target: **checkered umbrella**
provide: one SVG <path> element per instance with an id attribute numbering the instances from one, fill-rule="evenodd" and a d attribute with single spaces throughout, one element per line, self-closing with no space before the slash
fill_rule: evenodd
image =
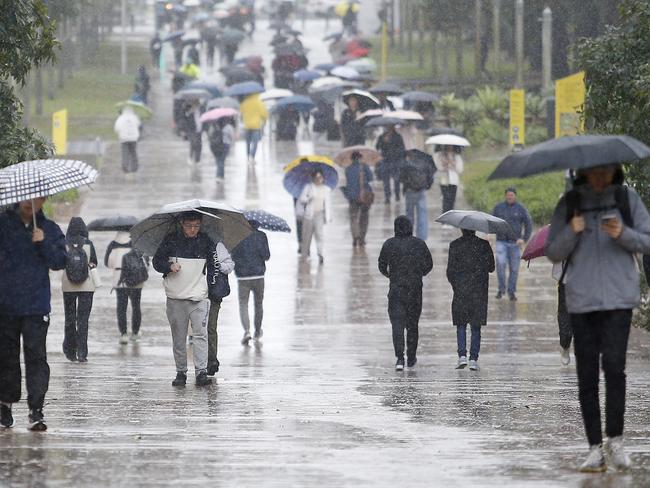
<path id="1" fill-rule="evenodd" d="M 259 228 L 271 231 L 284 232 L 292 232 L 287 222 L 283 218 L 262 210 L 251 210 L 243 212 L 248 221 L 255 221 L 259 224 Z"/>

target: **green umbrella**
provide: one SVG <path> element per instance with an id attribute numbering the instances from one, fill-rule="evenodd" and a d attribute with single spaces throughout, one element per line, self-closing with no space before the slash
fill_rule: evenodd
<path id="1" fill-rule="evenodd" d="M 149 119 L 153 114 L 151 109 L 141 102 L 131 100 L 120 102 L 116 104 L 117 108 L 121 110 L 126 106 L 130 106 L 141 119 Z"/>

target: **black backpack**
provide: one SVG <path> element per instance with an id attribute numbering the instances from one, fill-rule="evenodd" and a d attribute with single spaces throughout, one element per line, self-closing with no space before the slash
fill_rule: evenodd
<path id="1" fill-rule="evenodd" d="M 118 286 L 124 285 L 128 288 L 135 288 L 149 279 L 148 270 L 143 258 L 144 255 L 133 249 L 123 256 L 121 266 L 119 269 L 121 270 Z"/>
<path id="2" fill-rule="evenodd" d="M 83 242 L 68 242 L 68 245 L 66 261 L 66 275 L 69 281 L 74 284 L 80 284 L 85 282 L 89 276 L 89 264 L 88 257 L 83 247 Z"/>

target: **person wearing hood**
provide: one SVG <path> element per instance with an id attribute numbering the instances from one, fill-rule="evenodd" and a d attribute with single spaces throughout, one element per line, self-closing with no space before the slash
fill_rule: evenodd
<path id="1" fill-rule="evenodd" d="M 141 122 L 131 106 L 126 105 L 122 110 L 114 125 L 114 130 L 117 135 L 121 145 L 122 164 L 122 168 L 125 173 L 135 173 L 138 169 L 138 164 L 137 145 L 140 135 L 140 130 Z"/>
<path id="2" fill-rule="evenodd" d="M 390 238 L 383 244 L 378 261 L 379 272 L 390 279 L 390 284 L 388 296 L 388 312 L 392 327 L 393 342 L 395 354 L 397 359 L 395 369 L 399 371 L 404 370 L 404 334 L 406 330 L 407 342 L 407 365 L 410 369 L 417 363 L 418 329 L 419 320 L 422 308 L 422 278 L 432 270 L 433 264 L 431 254 L 425 242 L 412 235 L 413 229 L 411 221 L 405 216 L 398 216 L 394 222 L 395 237 Z"/>
<path id="3" fill-rule="evenodd" d="M 66 249 L 64 236 L 58 225 L 45 217 L 41 209 L 47 198 L 36 198 L 30 201 L 24 201 L 0 214 L 0 297 L 0 426 L 7 428 L 15 426 L 10 406 L 20 400 L 22 378 L 20 362 L 21 338 L 24 352 L 25 378 L 28 393 L 27 402 L 29 409 L 29 430 L 43 431 L 48 429 L 42 411 L 49 383 L 50 369 L 47 362 L 46 337 L 50 321 L 51 301 L 49 270 L 60 270 L 66 267 Z"/>
<path id="4" fill-rule="evenodd" d="M 366 237 L 369 220 L 369 210 L 375 195 L 369 182 L 372 181 L 372 173 L 369 167 L 365 164 L 361 164 L 361 154 L 355 151 L 351 156 L 352 164 L 345 169 L 346 181 L 346 185 L 344 191 L 345 196 L 349 203 L 349 209 L 351 232 L 353 239 L 353 247 L 364 247 L 366 244 Z"/>
<path id="5" fill-rule="evenodd" d="M 341 115 L 340 130 L 343 143 L 343 147 L 346 147 L 358 145 L 364 145 L 366 137 L 364 125 L 357 118 L 361 112 L 359 100 L 356 96 L 352 95 L 346 98 L 347 108 L 344 109 Z"/>
<path id="6" fill-rule="evenodd" d="M 89 319 L 92 308 L 95 287 L 90 270 L 97 268 L 97 256 L 93 243 L 89 239 L 88 228 L 81 217 L 73 217 L 70 221 L 66 234 L 66 243 L 68 258 L 66 270 L 62 275 L 62 288 L 64 304 L 65 320 L 63 351 L 67 359 L 71 361 L 87 362 L 88 348 L 87 344 Z"/>
<path id="7" fill-rule="evenodd" d="M 565 285 L 566 302 L 573 334 L 580 405 L 590 450 L 586 459 L 579 469 L 583 472 L 601 472 L 607 469 L 603 451 L 600 402 L 599 397 L 599 374 L 602 366 L 605 379 L 606 418 L 605 432 L 608 438 L 606 446 L 610 463 L 616 468 L 625 469 L 632 464 L 623 447 L 623 433 L 626 391 L 626 356 L 633 309 L 640 304 L 640 283 L 635 254 L 650 254 L 650 216 L 643 202 L 634 189 L 624 186 L 624 175 L 620 165 L 608 165 L 579 170 L 573 189 L 562 197 L 555 209 L 545 247 L 545 255 L 555 263 L 564 263 L 562 275 L 559 280 Z"/>
<path id="8" fill-rule="evenodd" d="M 489 242 L 476 236 L 475 231 L 462 229 L 462 236 L 450 243 L 447 268 L 446 272 L 447 278 L 453 289 L 452 314 L 452 320 L 457 329 L 458 361 L 455 369 L 464 369 L 468 364 L 466 342 L 466 331 L 468 323 L 471 328 L 471 339 L 469 363 L 469 370 L 479 371 L 478 361 L 481 336 L 481 327 L 487 323 L 487 314 L 489 286 L 489 273 L 495 272 L 495 263 L 493 253 Z"/>

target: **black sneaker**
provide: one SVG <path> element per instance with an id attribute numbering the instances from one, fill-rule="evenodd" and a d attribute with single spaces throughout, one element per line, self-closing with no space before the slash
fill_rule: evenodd
<path id="1" fill-rule="evenodd" d="M 218 360 L 216 364 L 209 365 L 207 368 L 207 375 L 210 376 L 214 376 L 219 370 L 219 363 Z"/>
<path id="2" fill-rule="evenodd" d="M 495 298 L 497 299 L 501 299 L 503 296 L 504 295 L 503 292 L 500 291 L 496 294 Z"/>
<path id="3" fill-rule="evenodd" d="M 15 425 L 15 421 L 12 415 L 11 404 L 6 404 L 2 403 L 0 406 L 0 425 L 5 428 L 11 428 Z"/>
<path id="4" fill-rule="evenodd" d="M 196 386 L 201 386 L 199 387 L 210 385 L 212 384 L 212 380 L 208 377 L 207 373 L 204 371 L 199 373 L 196 377 L 196 381 L 195 382 Z"/>
<path id="5" fill-rule="evenodd" d="M 408 358 L 407 363 L 407 367 L 409 368 L 414 368 L 417 362 L 417 358 L 415 357 L 411 357 L 413 358 Z"/>
<path id="6" fill-rule="evenodd" d="M 395 369 L 397 371 L 403 371 L 404 369 L 404 359 L 402 358 L 398 358 L 396 362 Z"/>
<path id="7" fill-rule="evenodd" d="M 47 426 L 41 409 L 31 409 L 28 419 L 28 430 L 42 432 L 47 430 Z"/>
<path id="8" fill-rule="evenodd" d="M 515 294 L 510 294 L 509 297 L 510 301 L 517 301 L 517 298 Z"/>
<path id="9" fill-rule="evenodd" d="M 172 386 L 186 386 L 187 376 L 185 373 L 181 372 L 177 372 L 176 378 L 172 381 Z"/>

